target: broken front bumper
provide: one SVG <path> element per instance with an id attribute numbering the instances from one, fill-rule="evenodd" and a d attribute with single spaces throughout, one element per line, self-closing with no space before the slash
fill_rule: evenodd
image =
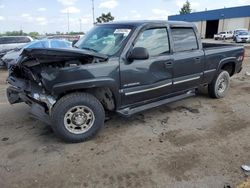
<path id="1" fill-rule="evenodd" d="M 25 80 L 23 79 L 17 78 L 10 76 L 7 80 L 10 85 L 7 89 L 7 97 L 10 104 L 14 104 L 24 102 L 30 106 L 31 106 L 31 114 L 36 118 L 48 124 L 51 124 L 50 115 L 51 117 L 51 111 L 53 106 L 56 102 L 56 101 L 53 97 L 49 95 L 43 94 L 42 88 L 41 88 L 30 81 Z"/>

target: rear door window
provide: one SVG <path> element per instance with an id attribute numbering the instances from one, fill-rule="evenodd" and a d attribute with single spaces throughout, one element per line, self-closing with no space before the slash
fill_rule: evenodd
<path id="1" fill-rule="evenodd" d="M 10 44 L 14 42 L 14 39 L 11 37 L 1 37 L 0 40 L 0 44 Z"/>
<path id="2" fill-rule="evenodd" d="M 0 44 L 6 44 L 21 43 L 26 43 L 31 42 L 30 38 L 26 37 L 0 37 Z"/>
<path id="3" fill-rule="evenodd" d="M 198 48 L 198 44 L 195 32 L 194 32 L 193 28 L 171 28 L 172 38 L 173 36 L 174 47 L 174 51 L 177 52 L 188 51 L 193 50 L 197 50 Z"/>
<path id="4" fill-rule="evenodd" d="M 27 37 L 17 37 L 16 39 L 16 43 L 27 43 L 32 41 Z"/>

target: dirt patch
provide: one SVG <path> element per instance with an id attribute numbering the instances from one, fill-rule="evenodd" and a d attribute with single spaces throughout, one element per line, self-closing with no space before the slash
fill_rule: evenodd
<path id="1" fill-rule="evenodd" d="M 191 113 L 196 113 L 194 114 L 200 113 L 199 109 L 197 108 L 190 107 L 186 106 L 178 106 L 174 108 L 172 108 L 168 106 L 165 106 L 160 108 L 160 112 L 165 113 L 176 111 L 179 112 L 185 112 L 187 111 Z"/>
<path id="2" fill-rule="evenodd" d="M 188 172 L 190 171 L 198 165 L 200 160 L 198 155 L 193 153 L 185 153 L 179 152 L 169 158 L 161 158 L 156 160 L 159 161 L 159 162 L 157 166 L 162 172 L 167 174 L 172 177 L 177 181 L 186 181 L 190 180 L 191 176 Z"/>
<path id="3" fill-rule="evenodd" d="M 182 133 L 182 130 L 172 130 L 174 131 L 170 131 L 163 133 L 162 132 L 159 136 L 159 141 L 162 142 L 167 141 L 176 146 L 184 146 L 199 140 L 199 138 L 198 136 L 193 134 L 184 135 L 180 134 Z"/>
<path id="4" fill-rule="evenodd" d="M 156 186 L 157 184 L 152 180 L 151 175 L 152 177 L 152 171 L 150 170 L 138 170 L 140 171 L 126 172 L 111 175 L 105 173 L 101 178 L 103 179 L 102 182 L 105 182 L 104 185 L 113 185 L 113 187 L 131 187 L 138 188 L 146 186 L 147 187 L 158 187 Z"/>
<path id="5" fill-rule="evenodd" d="M 249 127 L 249 122 L 246 121 L 236 117 L 232 117 L 230 118 L 220 119 L 211 130 L 212 131 L 212 135 L 209 135 L 210 138 L 210 136 L 220 138 L 228 136 L 232 134 L 240 131 Z"/>
<path id="6" fill-rule="evenodd" d="M 25 154 L 25 149 L 17 149 L 13 151 L 8 154 L 8 159 L 13 159 L 23 154 L 24 152 Z"/>
<path id="7" fill-rule="evenodd" d="M 200 113 L 199 109 L 194 108 L 185 106 L 179 106 L 173 109 L 180 112 L 187 111 L 191 113 L 196 113 L 194 114 Z"/>
<path id="8" fill-rule="evenodd" d="M 250 94 L 250 87 L 245 87 L 241 88 L 243 91 L 249 94 Z"/>

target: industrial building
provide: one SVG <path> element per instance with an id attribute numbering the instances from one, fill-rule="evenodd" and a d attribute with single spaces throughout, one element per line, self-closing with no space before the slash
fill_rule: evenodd
<path id="1" fill-rule="evenodd" d="M 250 6 L 242 6 L 240 7 L 226 8 L 214 10 L 205 11 L 201 12 L 196 12 L 188 14 L 174 15 L 168 17 L 168 20 L 181 21 L 186 21 L 195 23 L 200 33 L 202 38 L 213 38 L 214 34 L 215 34 L 222 31 L 233 31 L 236 29 L 240 29 L 244 28 L 250 30 Z"/>

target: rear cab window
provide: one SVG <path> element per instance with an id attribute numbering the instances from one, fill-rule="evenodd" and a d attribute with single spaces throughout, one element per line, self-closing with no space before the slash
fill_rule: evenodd
<path id="1" fill-rule="evenodd" d="M 171 28 L 171 32 L 173 40 L 174 46 L 174 51 L 177 52 L 182 52 L 187 51 L 200 49 L 199 48 L 197 38 L 194 29 L 190 27 L 191 28 L 174 27 L 175 28 Z"/>

